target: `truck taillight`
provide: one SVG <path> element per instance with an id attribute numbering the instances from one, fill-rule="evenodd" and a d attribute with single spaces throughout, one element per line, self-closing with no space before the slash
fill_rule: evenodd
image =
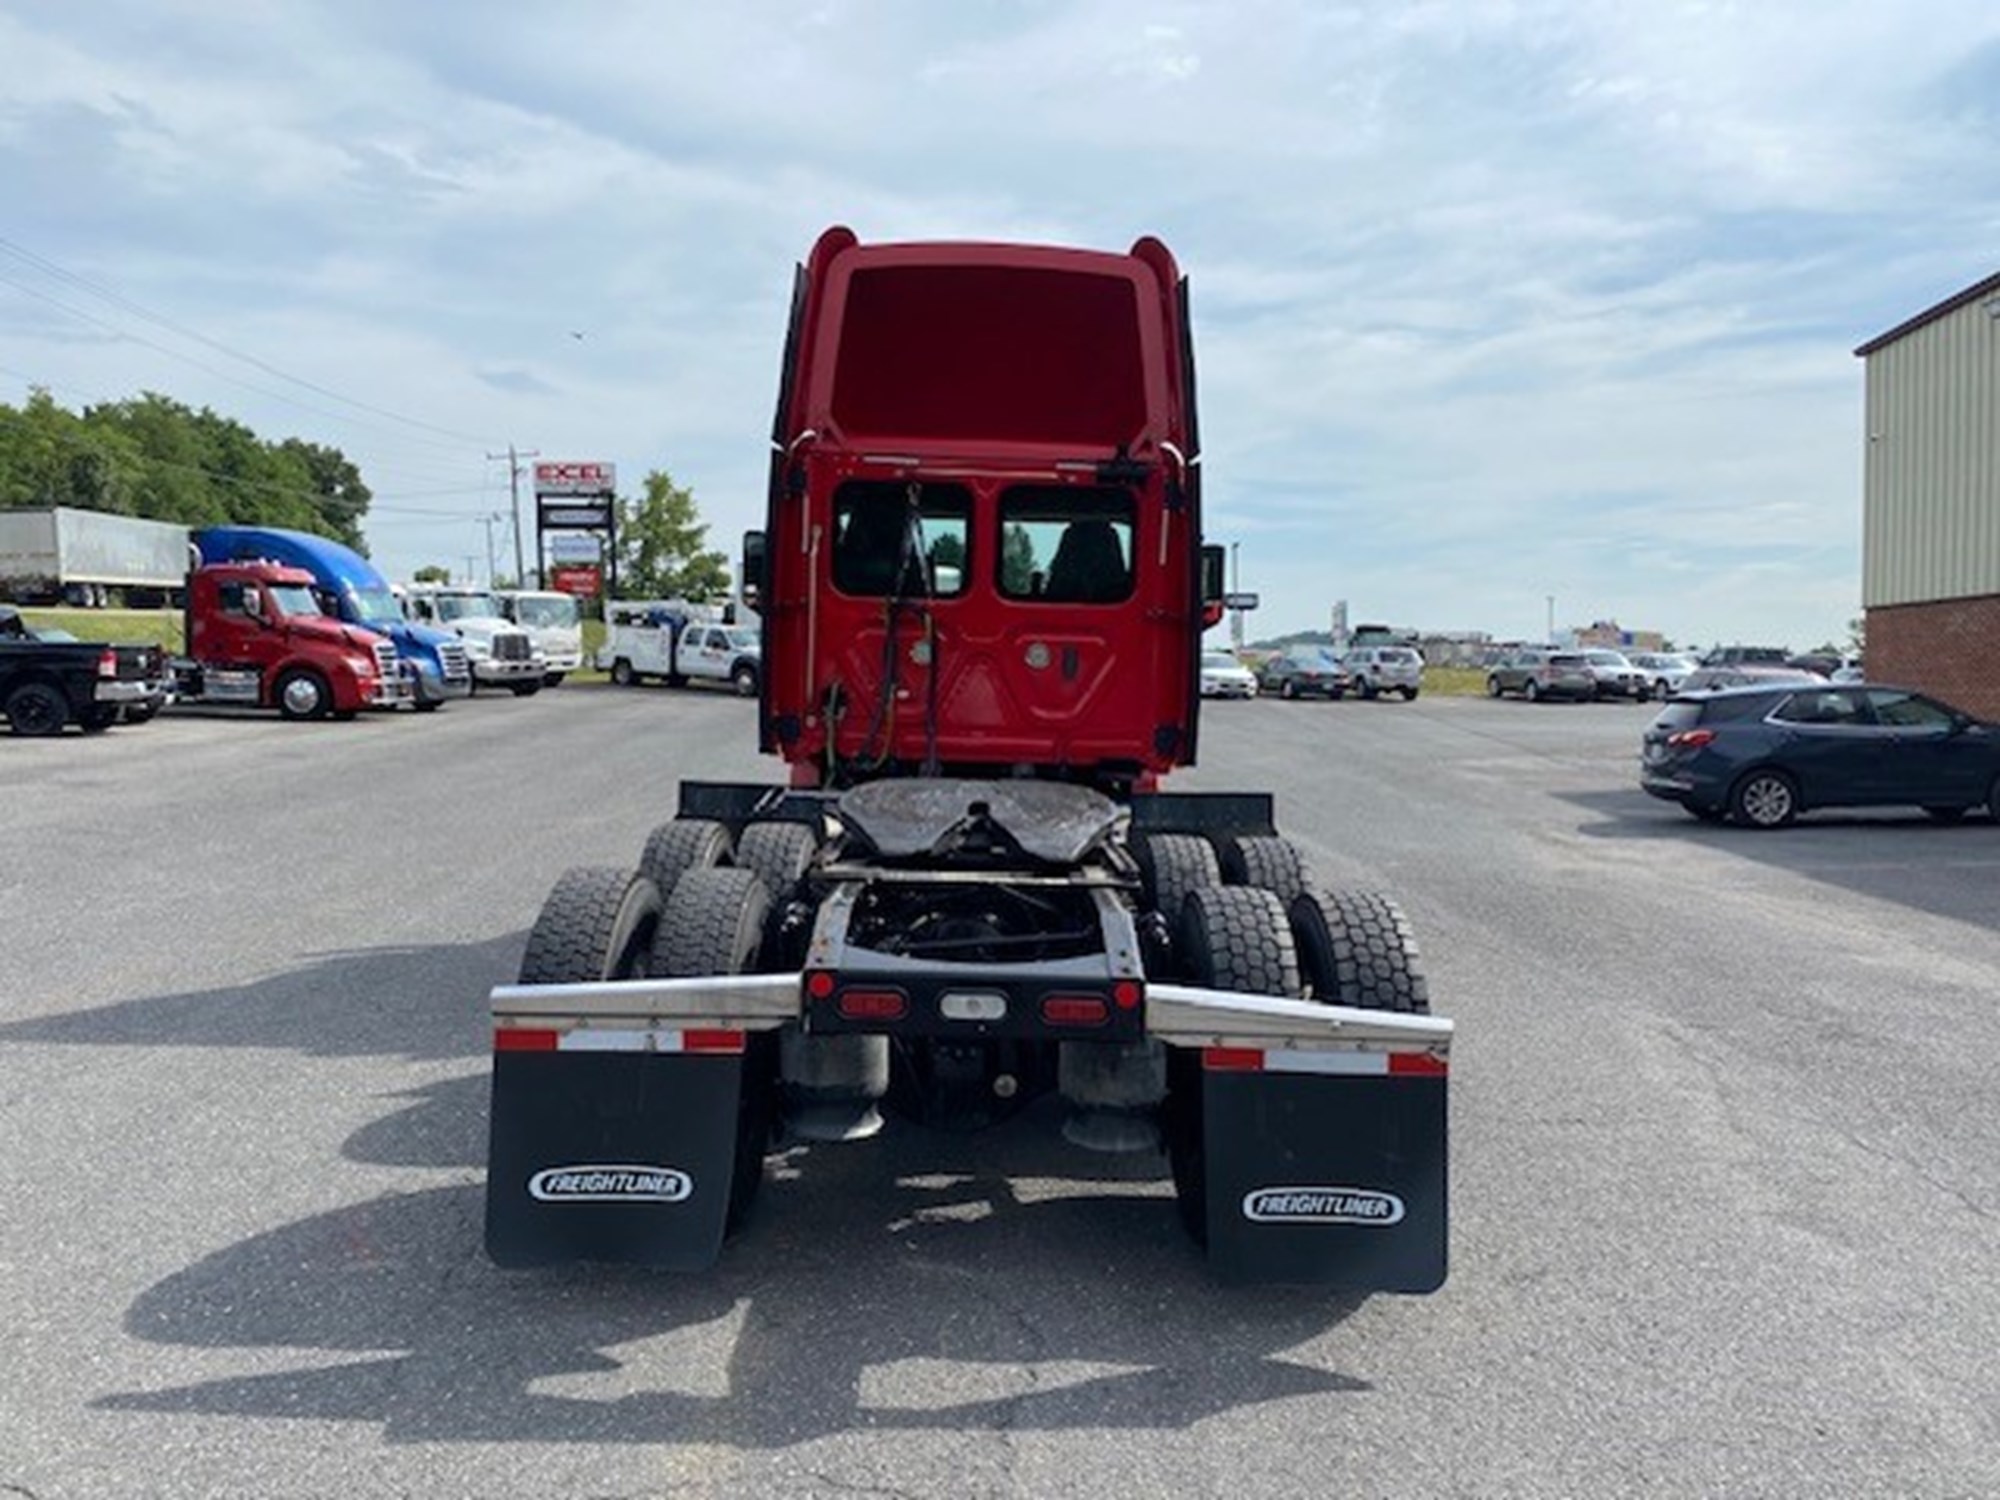
<path id="1" fill-rule="evenodd" d="M 117 675 L 117 657 L 114 649 L 107 647 L 101 652 L 97 662 L 96 672 L 98 677 L 106 679 L 115 679 Z"/>

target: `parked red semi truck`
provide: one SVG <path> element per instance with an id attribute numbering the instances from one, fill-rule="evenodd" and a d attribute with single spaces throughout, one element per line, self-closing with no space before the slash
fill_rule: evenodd
<path id="1" fill-rule="evenodd" d="M 1220 613 L 1220 550 L 1201 545 L 1200 458 L 1186 286 L 1164 244 L 1143 238 L 1126 254 L 989 244 L 864 244 L 833 228 L 797 273 L 778 401 L 766 526 L 745 540 L 744 594 L 765 618 L 759 743 L 789 766 L 789 786 L 683 783 L 677 818 L 651 832 L 636 869 L 573 869 L 561 876 L 529 935 L 518 984 L 496 988 L 486 1242 L 503 1265 L 584 1259 L 705 1268 L 751 1204 L 771 1142 L 866 1139 L 891 1115 L 959 1127 L 995 1121 L 1057 1092 L 1068 1139 L 1089 1150 L 1165 1152 L 1182 1220 L 1221 1277 L 1421 1293 L 1445 1279 L 1448 1020 L 1433 1016 L 1406 922 L 1387 896 L 1314 887 L 1265 794 L 1162 791 L 1161 777 L 1196 758 L 1200 636 Z"/>
<path id="2" fill-rule="evenodd" d="M 272 708 L 288 719 L 351 718 L 365 708 L 396 706 L 410 696 L 393 644 L 384 637 L 325 616 L 315 596 L 312 573 L 264 560 L 197 566 L 187 577 L 184 631 L 187 654 L 172 663 L 177 702 Z"/>

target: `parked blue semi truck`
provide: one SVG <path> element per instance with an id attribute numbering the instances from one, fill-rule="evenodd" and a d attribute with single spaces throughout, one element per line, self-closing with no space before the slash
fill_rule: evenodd
<path id="1" fill-rule="evenodd" d="M 388 636 L 396 645 L 404 671 L 412 674 L 412 701 L 419 710 L 432 710 L 448 699 L 468 697 L 473 683 L 463 642 L 453 633 L 407 621 L 388 582 L 366 558 L 334 540 L 308 533 L 265 527 L 219 526 L 197 531 L 193 539 L 204 563 L 264 559 L 303 569 L 312 573 L 321 607 L 339 620 Z"/>

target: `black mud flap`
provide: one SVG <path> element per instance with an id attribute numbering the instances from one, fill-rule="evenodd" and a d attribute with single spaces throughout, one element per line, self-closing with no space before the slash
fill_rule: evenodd
<path id="1" fill-rule="evenodd" d="M 1407 1072 L 1280 1071 L 1278 1052 L 1263 1067 L 1258 1053 L 1215 1048 L 1204 1056 L 1201 1087 L 1202 1167 L 1208 1259 L 1217 1276 L 1228 1281 L 1315 1284 L 1356 1291 L 1426 1293 L 1441 1287 L 1447 1275 L 1447 1080 L 1443 1064 L 1427 1058 L 1395 1059 Z"/>
<path id="2" fill-rule="evenodd" d="M 723 1242 L 736 1172 L 745 1063 L 743 1052 L 496 1050 L 494 1058 L 485 1242 L 490 1259 L 501 1266 L 527 1266 L 580 1260 L 631 1264 L 693 1272 L 713 1266 Z"/>

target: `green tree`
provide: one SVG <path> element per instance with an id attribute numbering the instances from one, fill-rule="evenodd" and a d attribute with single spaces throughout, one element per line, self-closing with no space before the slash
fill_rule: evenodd
<path id="1" fill-rule="evenodd" d="M 1006 526 L 1003 534 L 1001 567 L 1003 588 L 1006 593 L 1017 596 L 1027 596 L 1031 590 L 1035 556 L 1033 541 L 1025 527 L 1017 523 Z"/>
<path id="2" fill-rule="evenodd" d="M 617 560 L 619 596 L 629 598 L 682 598 L 696 603 L 728 595 L 731 574 L 725 553 L 704 548 L 708 527 L 701 519 L 691 490 L 675 485 L 667 471 L 655 470 L 645 476 L 643 498 L 621 497 L 617 503 Z"/>
<path id="3" fill-rule="evenodd" d="M 313 531 L 360 546 L 360 521 L 372 496 L 356 468 L 339 450 L 294 439 L 269 443 L 237 421 L 154 392 L 72 413 L 38 389 L 20 411 L 0 403 L 0 506 L 63 505 L 197 526 L 225 522 L 263 523 Z"/>
<path id="4" fill-rule="evenodd" d="M 449 568 L 434 564 L 429 564 L 418 568 L 411 574 L 411 582 L 421 584 L 431 583 L 448 585 L 451 581 L 451 573 Z"/>
<path id="5" fill-rule="evenodd" d="M 1865 654 L 1866 614 L 1850 618 L 1846 625 L 1848 645 L 1847 654 L 1859 658 Z"/>
<path id="6" fill-rule="evenodd" d="M 928 554 L 929 562 L 935 567 L 947 567 L 963 571 L 967 551 L 963 539 L 953 534 L 946 534 L 937 537 L 930 545 Z"/>

